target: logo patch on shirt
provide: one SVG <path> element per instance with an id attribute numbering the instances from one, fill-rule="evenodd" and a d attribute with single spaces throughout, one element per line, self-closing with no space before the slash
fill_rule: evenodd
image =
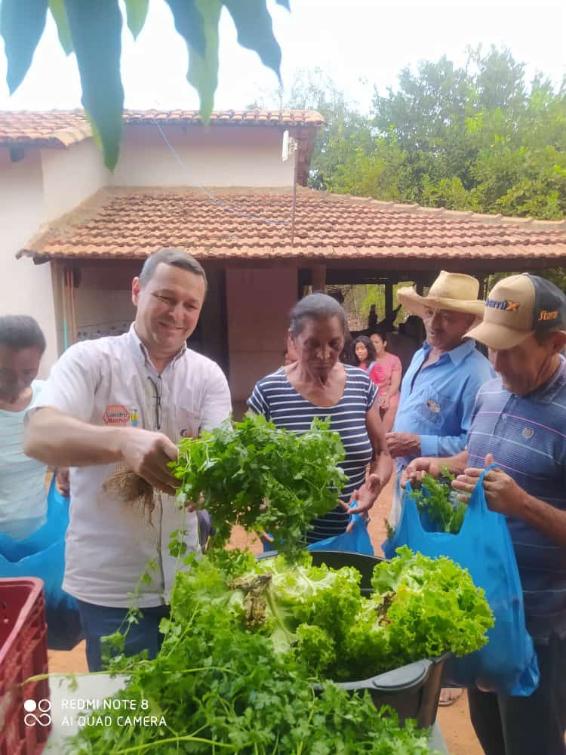
<path id="1" fill-rule="evenodd" d="M 441 409 L 440 405 L 435 400 L 431 399 L 429 399 L 426 403 L 427 408 L 432 412 L 436 414 L 440 413 Z"/>
<path id="2" fill-rule="evenodd" d="M 123 405 L 117 404 L 111 404 L 107 406 L 103 416 L 103 420 L 106 425 L 126 425 L 130 424 L 130 410 Z"/>
<path id="3" fill-rule="evenodd" d="M 524 427 L 521 433 L 522 437 L 527 440 L 530 440 L 534 435 L 534 431 L 532 428 L 528 427 Z"/>

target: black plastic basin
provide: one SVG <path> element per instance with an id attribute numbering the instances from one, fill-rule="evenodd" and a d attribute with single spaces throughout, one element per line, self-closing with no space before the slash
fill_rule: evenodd
<path id="1" fill-rule="evenodd" d="M 436 659 L 423 659 L 364 680 L 335 683 L 352 694 L 361 693 L 367 690 L 377 708 L 387 705 L 396 710 L 401 721 L 411 718 L 416 720 L 418 726 L 424 728 L 431 727 L 435 723 L 440 695 L 443 667 L 446 660 L 452 654 L 448 653 Z M 361 554 L 339 551 L 311 551 L 314 566 L 324 565 L 334 569 L 351 566 L 359 570 L 362 576 L 361 583 L 361 591 L 366 596 L 371 594 L 371 577 L 375 566 L 384 559 Z M 262 559 L 276 556 L 276 552 L 267 552 L 258 557 Z"/>

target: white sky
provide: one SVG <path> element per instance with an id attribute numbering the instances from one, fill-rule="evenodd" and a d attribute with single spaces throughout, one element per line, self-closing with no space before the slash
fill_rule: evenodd
<path id="1" fill-rule="evenodd" d="M 516 60 L 526 64 L 529 77 L 540 70 L 558 84 L 566 72 L 566 0 L 357 0 L 291 0 L 292 13 L 270 1 L 276 36 L 283 49 L 283 83 L 289 88 L 296 72 L 301 69 L 319 67 L 362 107 L 368 107 L 374 82 L 383 92 L 387 86 L 395 86 L 400 69 L 408 65 L 414 67 L 419 60 L 436 60 L 444 54 L 459 65 L 465 62 L 467 45 L 508 46 Z M 187 54 L 184 42 L 175 32 L 170 11 L 162 0 L 152 0 L 146 25 L 135 44 L 125 27 L 122 65 L 127 108 L 197 108 L 199 100 L 186 81 Z M 59 47 L 54 26 L 48 18 L 48 26 L 26 79 L 15 94 L 10 97 L 5 83 L 6 67 L 4 55 L 0 53 L 0 109 L 40 109 L 80 107 L 80 90 L 74 55 L 66 58 Z M 258 98 L 276 90 L 275 75 L 263 67 L 255 54 L 238 47 L 232 20 L 224 10 L 221 26 L 220 82 L 215 103 L 217 109 L 242 109 Z"/>

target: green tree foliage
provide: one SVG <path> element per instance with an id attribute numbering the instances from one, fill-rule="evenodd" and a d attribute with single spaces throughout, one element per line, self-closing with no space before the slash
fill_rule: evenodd
<path id="1" fill-rule="evenodd" d="M 408 68 L 401 72 L 397 88 L 381 94 L 375 89 L 370 113 L 362 114 L 320 71 L 300 76 L 290 94 L 290 105 L 318 108 L 327 120 L 312 161 L 311 186 L 333 191 L 402 202 L 416 202 L 422 205 L 544 219 L 563 219 L 566 215 L 566 79 L 558 91 L 540 74 L 527 84 L 523 65 L 515 61 L 508 50 L 469 50 L 467 65 L 460 69 L 445 57 L 435 62 L 422 62 L 415 71 Z M 566 277 L 557 272 L 558 280 L 564 286 Z"/>
<path id="2" fill-rule="evenodd" d="M 300 75 L 290 94 L 289 101 L 292 106 L 317 108 L 326 119 L 312 163 L 311 184 L 316 188 L 439 207 L 551 219 L 561 219 L 566 213 L 566 82 L 557 92 L 540 74 L 527 86 L 523 65 L 514 61 L 509 51 L 492 49 L 485 53 L 480 49 L 470 51 L 466 68 L 458 68 L 445 57 L 436 62 L 422 62 L 414 72 L 407 68 L 400 73 L 398 88 L 381 95 L 375 90 L 370 114 L 361 114 L 321 71 Z"/>
<path id="3" fill-rule="evenodd" d="M 0 34 L 3 38 L 8 65 L 7 81 L 11 94 L 17 89 L 24 79 L 31 64 L 35 50 L 43 34 L 48 12 L 52 15 L 57 27 L 60 43 L 66 54 L 75 54 L 79 71 L 83 96 L 82 102 L 93 127 L 94 136 L 101 146 L 107 167 L 112 169 L 117 163 L 121 136 L 124 93 L 120 73 L 122 13 L 118 0 L 0 0 Z M 186 42 L 189 56 L 188 81 L 199 93 L 202 119 L 207 120 L 212 112 L 218 74 L 219 22 L 224 7 L 231 16 L 236 28 L 239 45 L 256 51 L 263 64 L 272 69 L 280 80 L 281 50 L 273 34 L 272 23 L 265 0 L 164 0 L 170 8 L 176 29 Z M 135 39 L 145 24 L 149 0 L 123 0 L 128 27 Z M 289 0 L 274 0 L 279 4 L 289 9 Z"/>
<path id="4" fill-rule="evenodd" d="M 319 130 L 314 154 L 311 163 L 310 186 L 319 189 L 340 191 L 335 185 L 335 175 L 340 172 L 341 166 L 355 159 L 357 154 L 369 155 L 373 146 L 373 137 L 370 118 L 360 113 L 348 103 L 343 93 L 338 90 L 330 78 L 323 73 L 320 68 L 312 71 L 304 71 L 298 75 L 290 91 L 287 104 L 291 108 L 316 110 L 322 114 L 326 124 Z M 342 191 L 349 193 L 349 189 L 343 187 Z"/>
<path id="5" fill-rule="evenodd" d="M 405 153 L 411 176 L 412 190 L 406 198 L 427 205 L 550 219 L 562 218 L 566 211 L 566 91 L 564 86 L 556 94 L 548 81 L 539 76 L 527 87 L 523 65 L 515 62 L 509 52 L 492 49 L 484 55 L 480 49 L 470 51 L 467 68 L 458 70 L 446 57 L 435 63 L 422 63 L 415 75 L 408 68 L 401 73 L 398 91 L 389 90 L 386 96 L 374 95 L 373 114 L 379 137 L 397 149 L 399 145 Z"/>

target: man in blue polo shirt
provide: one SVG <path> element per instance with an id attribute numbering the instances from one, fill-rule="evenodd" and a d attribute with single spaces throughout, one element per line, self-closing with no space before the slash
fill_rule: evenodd
<path id="1" fill-rule="evenodd" d="M 459 474 L 452 486 L 463 494 L 471 493 L 484 464 L 495 462 L 498 467 L 487 474 L 484 484 L 488 506 L 506 516 L 522 581 L 527 626 L 535 642 L 541 675 L 539 687 L 530 697 L 514 697 L 469 690 L 470 713 L 476 733 L 487 755 L 564 755 L 566 726 L 566 359 L 560 354 L 566 343 L 566 295 L 550 282 L 537 276 L 525 274 L 509 277 L 499 282 L 489 294 L 482 323 L 468 334 L 488 346 L 498 378 L 485 384 L 478 395 L 466 451 L 448 459 L 415 459 L 406 470 L 410 477 L 447 466 Z"/>

